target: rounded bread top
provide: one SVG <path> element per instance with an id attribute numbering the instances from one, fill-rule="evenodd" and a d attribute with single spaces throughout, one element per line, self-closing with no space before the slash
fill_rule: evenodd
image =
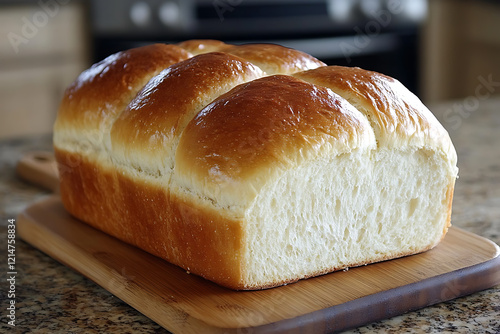
<path id="1" fill-rule="evenodd" d="M 290 76 L 276 75 L 262 78 L 238 86 L 215 100 L 203 109 L 188 125 L 183 133 L 177 150 L 174 177 L 183 188 L 203 189 L 203 195 L 212 198 L 216 198 L 219 206 L 234 206 L 251 201 L 266 182 L 283 172 L 308 160 L 350 152 L 356 149 L 374 147 L 375 143 L 373 131 L 365 117 L 345 100 L 327 88 L 316 86 Z"/>
<path id="2" fill-rule="evenodd" d="M 235 206 L 250 201 L 266 182 L 285 170 L 317 158 L 384 146 L 400 149 L 415 147 L 442 151 L 455 166 L 456 154 L 446 131 L 419 99 L 396 80 L 381 74 L 356 68 L 328 66 L 305 53 L 276 45 L 260 44 L 233 46 L 217 41 L 195 40 L 173 45 L 156 44 L 117 53 L 96 64 L 82 74 L 67 90 L 63 99 L 55 126 L 54 143 L 56 147 L 66 147 L 66 142 L 89 142 L 94 149 L 106 152 L 110 160 L 138 173 L 146 172 L 151 175 L 167 179 L 178 187 L 197 191 L 197 196 L 208 198 L 220 206 Z"/>
<path id="3" fill-rule="evenodd" d="M 120 113 L 137 93 L 147 82 L 151 78 L 167 67 L 189 58 L 190 54 L 179 46 L 162 44 L 153 44 L 116 53 L 95 64 L 83 72 L 79 76 L 66 90 L 61 103 L 56 124 L 56 130 L 60 125 L 64 128 L 75 126 L 82 128 L 100 128 L 103 123 Z"/>
<path id="4" fill-rule="evenodd" d="M 293 49 L 273 44 L 246 44 L 224 49 L 224 52 L 240 57 L 253 63 L 258 66 L 269 75 L 278 74 L 290 74 L 302 71 L 313 69 L 324 66 L 326 66 L 326 64 L 315 58 L 303 52 Z"/>
<path id="5" fill-rule="evenodd" d="M 190 40 L 176 44 L 194 55 L 205 53 L 218 51 L 228 53 L 242 58 L 258 66 L 269 75 L 278 74 L 289 74 L 312 69 L 322 66 L 326 66 L 326 64 L 312 56 L 304 52 L 274 44 L 266 44 L 260 43 L 237 45 L 227 44 L 223 42 L 215 40 Z"/>
<path id="6" fill-rule="evenodd" d="M 230 48 L 234 45 L 227 44 L 221 41 L 208 39 L 196 39 L 192 40 L 188 40 L 179 43 L 176 45 L 182 48 L 194 55 L 198 55 L 204 53 L 219 51 L 223 51 L 225 49 Z"/>
<path id="7" fill-rule="evenodd" d="M 114 158 L 119 159 L 123 164 L 130 163 L 143 170 L 150 170 L 161 171 L 160 174 L 169 173 L 163 169 L 172 169 L 174 164 L 174 151 L 179 137 L 186 126 L 202 108 L 218 97 L 239 84 L 262 77 L 264 73 L 256 66 L 240 58 L 228 54 L 217 52 L 212 52 L 199 55 L 168 67 L 149 81 L 119 116 L 114 123 L 111 130 L 111 143 Z"/>
<path id="8" fill-rule="evenodd" d="M 344 98 L 366 116 L 374 130 L 378 146 L 402 149 L 409 147 L 426 148 L 440 150 L 445 154 L 450 156 L 451 166 L 456 164 L 456 153 L 448 133 L 426 106 L 416 96 L 397 80 L 388 76 L 372 71 L 366 70 L 356 67 L 328 66 L 294 74 L 294 76 L 313 84 L 328 87 Z"/>

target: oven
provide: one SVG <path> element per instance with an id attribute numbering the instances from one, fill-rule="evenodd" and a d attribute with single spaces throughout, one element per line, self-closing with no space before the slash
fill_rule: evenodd
<path id="1" fill-rule="evenodd" d="M 155 42 L 171 43 L 194 38 L 218 39 L 231 44 L 254 43 L 276 43 L 306 52 L 331 65 L 357 66 L 389 75 L 399 80 L 417 94 L 419 66 L 419 30 L 427 15 L 427 0 L 214 0 L 111 0 L 105 1 L 91 0 L 89 10 L 92 34 L 93 60 L 97 61 L 116 51 Z"/>

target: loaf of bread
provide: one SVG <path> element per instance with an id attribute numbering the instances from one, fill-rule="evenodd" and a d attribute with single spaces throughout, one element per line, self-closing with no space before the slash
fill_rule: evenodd
<path id="1" fill-rule="evenodd" d="M 440 242 L 449 227 L 454 186 L 457 175 L 456 153 L 447 132 L 420 100 L 396 80 L 381 74 L 357 68 L 329 66 L 307 54 L 281 46 L 259 44 L 236 46 L 208 40 L 192 40 L 175 45 L 155 44 L 113 54 L 84 72 L 65 92 L 54 128 L 54 147 L 60 173 L 61 198 L 67 211 L 94 227 L 218 284 L 233 289 L 259 289 L 272 287 L 345 268 L 396 258 L 429 250 Z"/>

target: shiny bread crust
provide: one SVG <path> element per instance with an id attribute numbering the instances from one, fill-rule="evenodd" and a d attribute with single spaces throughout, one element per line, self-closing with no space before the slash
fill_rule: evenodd
<path id="1" fill-rule="evenodd" d="M 73 216 L 104 232 L 183 268 L 187 271 L 212 280 L 221 285 L 236 289 L 244 288 L 240 281 L 241 263 L 239 254 L 243 240 L 242 221 L 225 217 L 215 210 L 207 206 L 195 205 L 184 198 L 177 196 L 160 186 L 118 172 L 112 168 L 107 168 L 81 155 L 56 149 L 55 153 L 60 172 L 61 196 L 64 205 Z"/>
<path id="2" fill-rule="evenodd" d="M 287 171 L 317 159 L 384 147 L 397 150 L 424 149 L 446 159 L 450 175 L 446 193 L 447 221 L 440 225 L 443 239 L 449 226 L 456 169 L 456 154 L 448 134 L 426 107 L 398 81 L 378 73 L 355 68 L 328 66 L 306 53 L 275 45 L 259 44 L 236 46 L 213 40 L 192 40 L 173 45 L 156 44 L 120 52 L 107 58 L 86 71 L 66 90 L 54 128 L 54 147 L 60 173 L 61 198 L 68 212 L 94 227 L 218 284 L 235 290 L 268 288 L 346 268 L 421 252 L 436 246 L 435 241 L 415 251 L 397 252 L 311 271 L 296 276 L 256 283 L 245 280 L 247 249 L 246 211 L 261 189 Z"/>

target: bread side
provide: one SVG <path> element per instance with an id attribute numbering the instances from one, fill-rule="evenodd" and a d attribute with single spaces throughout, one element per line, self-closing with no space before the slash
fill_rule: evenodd
<path id="1" fill-rule="evenodd" d="M 278 75 L 261 78 L 239 86 L 209 104 L 190 122 L 182 134 L 176 154 L 176 162 L 172 187 L 184 187 L 201 198 L 209 198 L 217 207 L 234 209 L 235 213 L 241 217 L 248 206 L 255 198 L 265 184 L 278 177 L 286 170 L 323 156 L 338 155 L 376 145 L 373 131 L 364 116 L 343 99 L 328 89 L 316 86 L 289 76 Z"/>
<path id="2" fill-rule="evenodd" d="M 432 152 L 424 151 L 393 151 L 384 149 L 373 152 L 358 152 L 320 159 L 287 171 L 277 180 L 265 185 L 246 213 L 245 272 L 243 280 L 256 287 L 274 282 L 285 282 L 329 272 L 340 269 L 390 259 L 421 252 L 434 247 L 444 236 L 449 225 L 449 217 L 453 187 L 449 182 L 448 176 L 441 172 L 447 164 Z"/>
<path id="3" fill-rule="evenodd" d="M 454 182 L 456 175 L 456 155 L 447 133 L 420 101 L 393 79 L 363 70 L 329 67 L 305 54 L 277 46 L 231 46 L 217 41 L 188 41 L 169 48 L 180 59 L 139 71 L 133 85 L 116 87 L 114 83 L 131 80 L 123 67 L 147 66 L 146 54 L 156 60 L 156 49 L 129 50 L 129 59 L 122 62 L 123 53 L 112 57 L 83 74 L 67 91 L 55 126 L 54 145 L 61 175 L 61 196 L 68 211 L 89 224 L 196 274 L 233 289 L 256 289 L 274 286 L 339 269 L 421 252 L 436 245 L 446 232 L 449 223 Z M 114 87 L 110 94 L 100 94 L 100 87 Z M 272 75 L 274 71 L 293 75 Z"/>
<path id="4" fill-rule="evenodd" d="M 202 205 L 172 194 L 159 181 L 156 185 L 149 178 L 135 177 L 123 172 L 116 168 L 110 168 L 84 155 L 55 148 L 55 154 L 61 170 L 61 198 L 66 209 L 74 216 L 94 227 L 181 267 L 188 272 L 202 276 L 224 286 L 235 289 L 244 289 L 241 278 L 241 253 L 243 239 L 242 221 L 226 217 L 209 205 Z"/>
<path id="5" fill-rule="evenodd" d="M 115 119 L 150 79 L 165 68 L 188 58 L 192 56 L 183 49 L 174 45 L 154 44 L 143 47 L 120 52 L 110 56 L 83 72 L 67 89 L 62 100 L 54 127 L 54 141 L 57 146 L 73 152 L 82 152 L 98 155 L 102 153 L 105 160 L 107 155 L 104 149 L 104 141 Z"/>
<path id="6" fill-rule="evenodd" d="M 406 130 L 391 134 L 392 127 L 373 129 L 368 120 L 390 114 L 388 109 L 371 109 L 371 114 L 362 113 L 330 90 L 284 76 L 270 76 L 239 86 L 210 104 L 190 123 L 184 132 L 177 153 L 172 192 L 189 192 L 193 202 L 210 202 L 221 211 L 227 211 L 243 220 L 244 238 L 242 256 L 242 283 L 246 289 L 271 286 L 348 267 L 417 253 L 432 248 L 442 239 L 448 228 L 456 169 L 452 164 L 456 156 L 443 154 L 451 143 L 433 121 L 432 115 L 425 109 L 416 110 L 412 118 L 403 110 L 398 111 L 407 122 L 418 122 L 420 127 L 408 125 Z M 397 138 L 398 146 L 383 141 L 383 136 Z M 406 104 L 405 95 L 400 95 L 401 105 Z"/>
<path id="7" fill-rule="evenodd" d="M 171 66 L 152 78 L 120 114 L 113 123 L 106 149 L 114 165 L 131 175 L 138 175 L 149 176 L 153 179 L 161 178 L 163 184 L 168 190 L 170 178 L 175 162 L 175 152 L 180 135 L 186 126 L 196 115 L 201 109 L 213 100 L 238 85 L 265 76 L 264 72 L 254 65 L 240 58 L 224 53 L 214 52 L 196 56 Z"/>

